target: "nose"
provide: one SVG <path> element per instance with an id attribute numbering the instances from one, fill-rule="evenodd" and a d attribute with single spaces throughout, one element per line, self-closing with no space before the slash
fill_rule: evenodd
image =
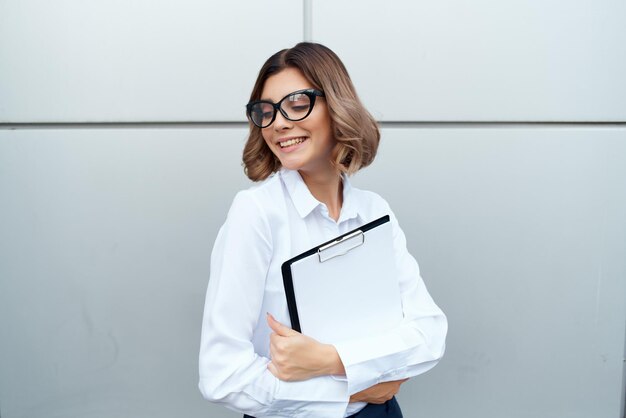
<path id="1" fill-rule="evenodd" d="M 281 131 L 292 128 L 293 126 L 293 122 L 285 118 L 279 110 L 276 114 L 276 115 L 275 119 L 273 123 L 274 130 L 278 132 Z"/>

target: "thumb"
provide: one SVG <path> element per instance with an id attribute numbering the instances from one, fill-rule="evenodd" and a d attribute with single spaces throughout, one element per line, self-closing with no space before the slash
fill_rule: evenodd
<path id="1" fill-rule="evenodd" d="M 299 334 L 299 333 L 277 321 L 270 313 L 267 313 L 267 320 L 268 324 L 273 331 L 277 334 L 281 336 L 291 336 Z"/>

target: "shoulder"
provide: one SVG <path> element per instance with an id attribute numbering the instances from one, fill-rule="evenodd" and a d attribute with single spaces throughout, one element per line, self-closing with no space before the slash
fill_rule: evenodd
<path id="1" fill-rule="evenodd" d="M 372 219 L 389 214 L 391 214 L 391 209 L 389 204 L 385 198 L 379 194 L 373 191 L 360 189 L 352 186 L 352 193 L 359 212 L 363 214 L 367 219 Z"/>
<path id="2" fill-rule="evenodd" d="M 354 194 L 359 196 L 361 203 L 367 205 L 361 207 L 360 214 L 362 215 L 365 222 L 372 221 L 384 216 L 389 215 L 394 240 L 394 244 L 397 249 L 405 249 L 401 251 L 406 251 L 406 237 L 394 213 L 386 199 L 378 193 L 370 191 L 357 189 Z"/>
<path id="3" fill-rule="evenodd" d="M 386 199 L 378 193 L 370 190 L 365 190 L 353 187 L 353 192 L 358 196 L 360 200 L 366 201 L 371 204 L 378 206 L 388 206 L 388 203 Z"/>
<path id="4" fill-rule="evenodd" d="M 274 211 L 282 195 L 282 189 L 278 174 L 275 173 L 266 179 L 236 193 L 232 203 L 228 214 L 228 218 L 244 218 L 245 222 L 257 221 L 262 221 L 267 218 L 268 214 Z"/>

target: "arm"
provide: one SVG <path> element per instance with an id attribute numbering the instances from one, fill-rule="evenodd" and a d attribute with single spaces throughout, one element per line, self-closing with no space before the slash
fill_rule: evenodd
<path id="1" fill-rule="evenodd" d="M 262 210 L 249 193 L 242 192 L 237 195 L 229 212 L 226 222 L 218 233 L 211 259 L 211 271 L 204 312 L 199 363 L 199 388 L 205 398 L 234 410 L 260 417 L 293 411 L 304 408 L 320 416 L 342 416 L 348 401 L 347 384 L 325 376 L 298 382 L 284 382 L 275 377 L 268 369 L 269 359 L 255 353 L 252 338 L 257 322 L 264 319 L 261 309 L 265 287 L 265 280 L 272 254 L 271 230 Z"/>
<path id="2" fill-rule="evenodd" d="M 431 298 L 420 276 L 417 262 L 409 253 L 406 247 L 406 239 L 393 213 L 385 202 L 385 211 L 390 214 L 392 224 L 394 245 L 404 315 L 404 319 L 400 325 L 383 334 L 337 343 L 335 347 L 345 368 L 349 391 L 351 395 L 385 381 L 396 381 L 418 375 L 434 367 L 442 356 L 445 348 L 445 338 L 447 331 L 447 319 Z"/>
<path id="3" fill-rule="evenodd" d="M 364 402 L 376 404 L 382 404 L 389 400 L 399 392 L 400 386 L 402 384 L 408 380 L 408 378 L 402 380 L 382 382 L 364 390 L 352 395 L 350 398 L 350 402 Z"/>
<path id="4" fill-rule="evenodd" d="M 266 319 L 273 332 L 270 336 L 270 353 L 271 361 L 267 366 L 272 374 L 281 380 L 288 381 L 298 381 L 326 375 L 345 375 L 345 371 L 335 347 L 330 344 L 323 344 L 308 336 L 302 334 L 278 322 L 269 312 Z"/>
<path id="5" fill-rule="evenodd" d="M 297 381 L 323 375 L 345 375 L 345 370 L 340 358 L 334 346 L 330 344 L 323 344 L 284 325 L 277 321 L 272 315 L 267 313 L 267 323 L 273 331 L 270 338 L 270 345 L 271 361 L 267 366 L 272 374 L 281 380 L 288 381 Z M 381 404 L 392 398 L 399 391 L 400 385 L 409 379 L 382 382 L 350 396 L 350 402 L 364 402 Z"/>
<path id="6" fill-rule="evenodd" d="M 333 346 L 321 344 L 277 322 L 269 314 L 267 320 L 274 333 L 271 337 L 271 352 L 272 362 L 269 367 L 273 374 L 283 380 L 299 380 L 322 374 L 346 375 L 351 401 L 363 400 L 373 402 L 397 393 L 400 385 L 408 378 L 423 373 L 436 365 L 443 354 L 447 329 L 447 321 L 442 311 L 437 307 L 428 293 L 420 276 L 417 262 L 407 251 L 405 237 L 389 207 L 385 204 L 385 211 L 390 214 L 392 224 L 394 245 L 404 315 L 404 319 L 400 325 L 383 334 L 337 343 Z"/>

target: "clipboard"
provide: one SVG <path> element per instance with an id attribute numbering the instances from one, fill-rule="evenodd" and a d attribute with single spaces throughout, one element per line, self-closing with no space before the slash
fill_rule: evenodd
<path id="1" fill-rule="evenodd" d="M 282 264 L 282 275 L 292 329 L 312 337 L 323 343 L 332 343 L 362 337 L 389 329 L 401 322 L 403 318 L 401 297 L 394 255 L 391 224 L 389 215 L 384 216 L 289 259 Z"/>

